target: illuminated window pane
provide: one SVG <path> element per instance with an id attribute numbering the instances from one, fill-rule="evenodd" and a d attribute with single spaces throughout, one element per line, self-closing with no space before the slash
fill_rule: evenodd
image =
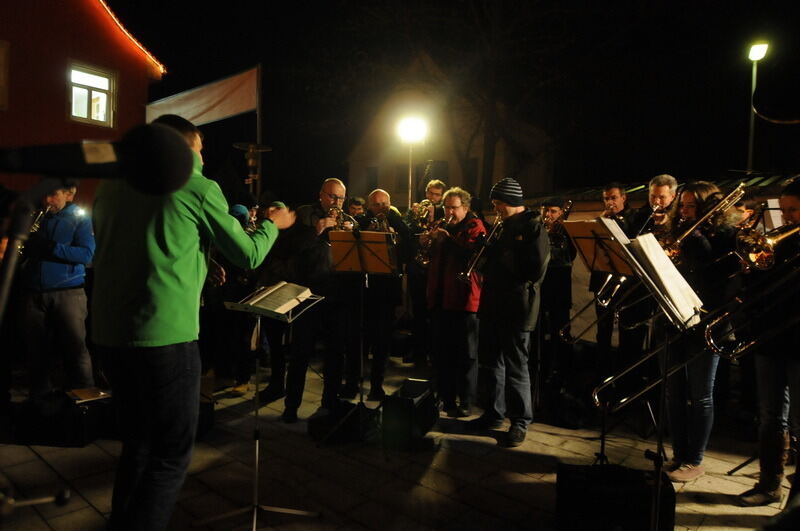
<path id="1" fill-rule="evenodd" d="M 109 78 L 104 77 L 73 69 L 71 72 L 71 82 L 91 87 L 105 90 L 109 90 Z"/>
<path id="2" fill-rule="evenodd" d="M 80 87 L 72 86 L 72 115 L 81 118 L 88 118 L 88 90 Z"/>
<path id="3" fill-rule="evenodd" d="M 92 97 L 91 102 L 91 119 L 101 121 L 106 121 L 107 101 L 107 93 L 96 91 L 91 92 Z"/>

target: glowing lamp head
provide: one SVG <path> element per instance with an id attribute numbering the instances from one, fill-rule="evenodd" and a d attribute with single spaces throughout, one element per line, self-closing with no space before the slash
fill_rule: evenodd
<path id="1" fill-rule="evenodd" d="M 428 133 L 428 124 L 424 119 L 417 117 L 408 117 L 403 119 L 398 123 L 397 130 L 398 135 L 404 143 L 417 143 L 423 141 L 426 137 Z"/>
<path id="2" fill-rule="evenodd" d="M 768 43 L 759 43 L 751 46 L 749 53 L 749 59 L 752 61 L 758 61 L 764 58 L 767 52 L 768 48 Z"/>

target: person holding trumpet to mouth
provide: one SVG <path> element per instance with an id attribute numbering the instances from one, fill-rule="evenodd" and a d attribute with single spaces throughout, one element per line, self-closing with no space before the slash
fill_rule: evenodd
<path id="1" fill-rule="evenodd" d="M 480 299 L 482 278 L 480 273 L 470 274 L 467 282 L 459 281 L 459 273 L 465 270 L 480 238 L 486 234 L 485 226 L 470 209 L 471 195 L 460 187 L 452 187 L 444 195 L 444 205 L 445 217 L 431 229 L 420 235 L 420 247 L 429 249 L 430 255 L 426 292 L 428 308 L 432 314 L 433 348 L 433 361 L 437 376 L 437 389 L 447 414 L 452 417 L 467 417 L 475 403 L 477 383 L 478 323 L 477 311 Z"/>

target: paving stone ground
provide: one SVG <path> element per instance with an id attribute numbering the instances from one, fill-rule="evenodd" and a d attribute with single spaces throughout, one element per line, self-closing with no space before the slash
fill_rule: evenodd
<path id="1" fill-rule="evenodd" d="M 599 448 L 598 433 L 595 429 L 572 430 L 540 423 L 534 423 L 523 446 L 511 449 L 497 445 L 502 431 L 489 435 L 473 435 L 465 429 L 464 421 L 443 417 L 428 435 L 428 447 L 414 452 L 387 451 L 375 442 L 320 447 L 306 434 L 306 418 L 315 411 L 320 400 L 321 380 L 310 371 L 300 423 L 289 425 L 280 422 L 281 401 L 260 407 L 260 496 L 262 504 L 320 512 L 320 518 L 264 513 L 260 522 L 271 529 L 335 530 L 514 529 L 554 529 L 556 525 L 556 484 L 558 463 L 591 465 Z M 19 509 L 2 521 L 2 530 L 103 530 L 110 510 L 113 473 L 120 446 L 116 440 L 98 440 L 80 449 L 0 444 L 0 473 L 21 499 L 47 495 L 69 486 L 73 495 L 63 507 L 51 504 Z M 198 444 L 169 529 L 190 529 L 193 523 L 250 504 L 254 461 L 252 397 L 232 398 L 219 391 L 215 426 Z M 733 476 L 725 473 L 750 455 L 754 445 L 715 432 L 705 462 L 708 474 L 692 483 L 676 486 L 675 530 L 754 529 L 780 510 L 779 504 L 757 508 L 736 507 L 733 497 L 751 486 L 757 474 L 757 463 L 750 464 Z M 637 437 L 624 424 L 608 436 L 606 452 L 611 463 L 639 469 L 652 469 L 652 463 L 644 458 L 644 449 L 655 449 L 654 438 Z M 406 376 L 415 374 L 413 369 L 394 359 L 387 388 L 395 388 Z M 228 530 L 247 525 L 248 516 L 240 516 L 194 529 Z M 581 511 L 580 501 L 574 500 L 574 511 Z"/>

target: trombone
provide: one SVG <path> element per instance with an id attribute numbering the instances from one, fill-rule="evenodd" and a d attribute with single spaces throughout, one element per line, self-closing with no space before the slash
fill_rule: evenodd
<path id="1" fill-rule="evenodd" d="M 722 327 L 722 334 L 729 336 L 742 326 L 734 326 L 729 320 L 755 306 L 763 304 L 766 299 L 770 303 L 760 311 L 767 313 L 797 294 L 785 286 L 795 286 L 800 277 L 799 253 L 783 264 L 789 271 L 776 282 L 772 282 L 774 276 L 762 279 L 748 288 L 745 293 L 730 302 L 724 307 L 712 312 L 696 327 L 702 330 L 702 336 L 709 350 L 729 360 L 735 360 L 745 354 L 754 346 L 772 338 L 800 322 L 800 314 L 796 314 L 785 322 L 771 329 L 757 338 L 728 345 L 714 337 Z M 592 392 L 592 399 L 596 407 L 601 407 L 604 403 L 599 394 L 683 337 L 683 333 L 676 333 L 663 344 L 643 356 L 638 360 L 617 374 L 607 377 Z M 650 382 L 635 393 L 621 399 L 609 407 L 610 413 L 616 413 L 661 383 L 663 376 Z M 667 369 L 665 376 L 669 377 L 686 367 L 707 350 L 703 349 Z M 749 294 L 758 294 L 751 299 Z"/>
<path id="2" fill-rule="evenodd" d="M 483 253 L 487 246 L 491 245 L 494 239 L 498 239 L 502 231 L 503 224 L 499 215 L 498 215 L 490 231 L 475 253 L 471 257 L 465 270 L 459 273 L 457 277 L 459 281 L 469 284 L 471 281 L 471 277 L 481 258 Z"/>
<path id="3" fill-rule="evenodd" d="M 587 326 L 576 336 L 571 335 L 570 330 L 571 323 L 590 308 L 596 304 L 604 308 L 607 308 L 623 284 L 627 281 L 627 276 L 619 276 L 613 284 L 614 274 L 608 273 L 604 282 L 591 300 L 587 303 L 577 312 L 572 317 L 559 331 L 559 337 L 564 341 L 570 344 L 574 344 L 593 328 L 592 327 L 608 314 L 596 319 Z M 631 291 L 627 291 L 617 303 L 622 303 Z"/>

